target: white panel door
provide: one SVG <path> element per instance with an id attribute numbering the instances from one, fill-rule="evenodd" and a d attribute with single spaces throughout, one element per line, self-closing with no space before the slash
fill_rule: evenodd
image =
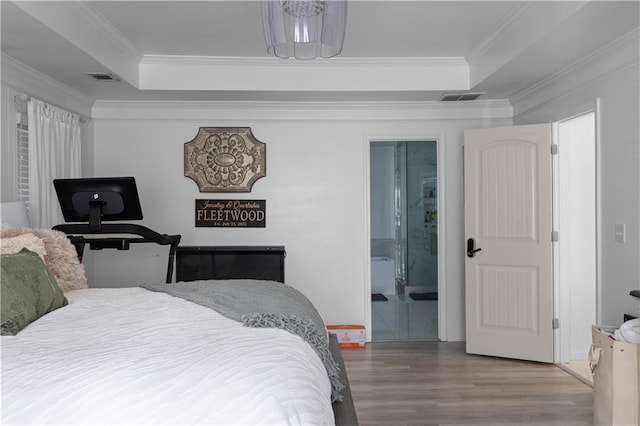
<path id="1" fill-rule="evenodd" d="M 465 233 L 467 253 L 465 265 L 466 281 L 466 344 L 468 353 L 545 362 L 553 362 L 553 307 L 552 200 L 551 124 L 470 130 L 465 132 L 464 152 L 465 190 Z"/>

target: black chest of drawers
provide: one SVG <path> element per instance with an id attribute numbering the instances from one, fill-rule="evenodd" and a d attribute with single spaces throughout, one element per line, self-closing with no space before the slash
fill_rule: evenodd
<path id="1" fill-rule="evenodd" d="M 286 255 L 285 246 L 178 246 L 176 254 L 176 281 L 187 281 L 213 279 L 254 279 L 278 281 L 284 283 L 284 262 Z"/>

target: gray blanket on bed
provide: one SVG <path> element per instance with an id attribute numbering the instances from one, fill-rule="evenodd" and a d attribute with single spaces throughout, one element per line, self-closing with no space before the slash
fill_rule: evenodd
<path id="1" fill-rule="evenodd" d="M 332 401 L 340 401 L 344 398 L 341 393 L 344 387 L 339 378 L 339 367 L 329 351 L 329 345 L 325 325 L 317 310 L 305 296 L 294 288 L 280 282 L 243 279 L 237 280 L 209 280 L 173 283 L 174 284 L 145 284 L 140 287 L 153 291 L 166 293 L 215 310 L 226 317 L 241 322 L 248 327 L 273 327 L 283 329 L 301 337 L 312 346 L 324 364 L 332 385 Z"/>

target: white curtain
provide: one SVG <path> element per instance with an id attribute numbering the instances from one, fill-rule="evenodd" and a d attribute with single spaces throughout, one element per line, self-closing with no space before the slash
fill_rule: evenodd
<path id="1" fill-rule="evenodd" d="M 79 116 L 67 111 L 36 99 L 31 99 L 28 103 L 28 116 L 29 136 L 28 140 L 29 162 L 29 196 L 31 225 L 35 228 L 50 228 L 64 221 L 53 184 L 53 179 L 64 178 L 77 178 L 81 176 L 81 145 Z"/>

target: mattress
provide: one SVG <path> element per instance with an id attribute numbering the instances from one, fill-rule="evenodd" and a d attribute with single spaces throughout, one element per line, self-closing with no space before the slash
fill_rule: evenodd
<path id="1" fill-rule="evenodd" d="M 78 290 L 66 293 L 69 305 L 51 312 L 28 326 L 17 335 L 2 337 L 2 424 L 205 424 L 244 425 L 325 425 L 334 423 L 331 401 L 331 386 L 325 367 L 313 348 L 299 337 L 284 330 L 272 328 L 249 328 L 210 309 L 175 297 L 138 288 Z"/>

